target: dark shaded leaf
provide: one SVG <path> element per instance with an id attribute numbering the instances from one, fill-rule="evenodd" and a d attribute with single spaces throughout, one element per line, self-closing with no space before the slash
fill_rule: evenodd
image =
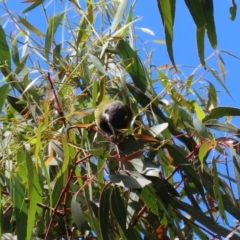
<path id="1" fill-rule="evenodd" d="M 112 187 L 111 183 L 108 183 L 103 189 L 100 197 L 99 204 L 100 202 L 99 212 L 99 216 L 100 228 L 103 240 L 111 240 L 109 233 L 109 220 L 110 202 L 110 198 L 112 191 L 113 187 Z"/>
<path id="2" fill-rule="evenodd" d="M 19 101 L 20 100 L 16 97 L 9 95 L 7 95 L 7 99 L 11 106 L 19 113 L 23 115 L 27 113 L 26 112 L 29 110 L 25 107 L 27 107 L 26 104 L 22 103 L 18 103 Z"/>

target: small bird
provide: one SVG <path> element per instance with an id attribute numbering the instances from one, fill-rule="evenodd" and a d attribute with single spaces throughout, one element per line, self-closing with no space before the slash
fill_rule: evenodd
<path id="1" fill-rule="evenodd" d="M 95 111 L 95 121 L 97 126 L 103 131 L 108 134 L 112 134 L 114 136 L 114 140 L 115 142 L 117 136 L 120 132 L 121 129 L 125 129 L 129 128 L 131 122 L 133 117 L 133 113 L 131 109 L 127 105 L 120 101 L 116 100 L 103 100 L 97 107 Z"/>

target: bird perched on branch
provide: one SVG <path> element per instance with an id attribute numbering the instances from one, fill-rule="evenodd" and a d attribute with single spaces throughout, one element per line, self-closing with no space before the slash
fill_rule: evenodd
<path id="1" fill-rule="evenodd" d="M 121 133 L 120 129 L 125 129 L 129 128 L 131 122 L 133 117 L 133 113 L 131 109 L 124 103 L 120 101 L 116 100 L 103 100 L 97 107 L 95 111 L 95 121 L 97 126 L 103 131 L 108 134 L 112 134 L 114 137 L 114 141 L 115 141 L 118 134 Z"/>

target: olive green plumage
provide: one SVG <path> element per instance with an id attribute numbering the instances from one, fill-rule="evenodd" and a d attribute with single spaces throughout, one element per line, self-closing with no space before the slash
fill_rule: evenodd
<path id="1" fill-rule="evenodd" d="M 133 116 L 132 110 L 124 103 L 120 101 L 116 100 L 105 100 L 100 103 L 97 107 L 95 111 L 95 121 L 97 126 L 103 131 L 114 136 L 114 140 L 120 131 L 118 131 L 118 130 L 130 128 L 129 127 L 132 120 Z"/>

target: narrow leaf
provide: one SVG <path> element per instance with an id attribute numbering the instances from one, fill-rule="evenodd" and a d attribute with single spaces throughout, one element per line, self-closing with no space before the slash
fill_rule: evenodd
<path id="1" fill-rule="evenodd" d="M 158 7 L 161 17 L 164 28 L 166 42 L 168 54 L 173 65 L 175 68 L 175 63 L 173 53 L 172 43 L 173 41 L 173 29 L 175 13 L 175 7 L 176 1 L 174 0 L 164 1 L 166 0 L 158 0 Z"/>
<path id="2" fill-rule="evenodd" d="M 147 83 L 148 76 L 147 75 L 146 70 L 135 51 L 134 51 L 126 41 L 122 40 L 120 40 L 117 45 L 116 47 L 119 52 L 120 57 L 121 57 L 127 71 L 131 77 L 135 86 L 139 88 L 140 90 L 144 92 L 146 91 Z"/>
<path id="3" fill-rule="evenodd" d="M 1 95 L 0 100 L 0 113 L 1 113 L 5 102 L 7 98 L 7 96 L 9 92 L 10 91 L 9 86 L 8 84 L 5 84 L 1 86 L 0 89 L 0 97 Z"/>
<path id="4" fill-rule="evenodd" d="M 48 28 L 46 33 L 45 42 L 45 56 L 48 61 L 49 59 L 49 55 L 52 43 L 53 43 L 54 35 L 56 33 L 57 29 L 60 24 L 62 20 L 65 15 L 65 12 L 62 12 L 55 15 L 49 19 Z"/>
<path id="5" fill-rule="evenodd" d="M 6 40 L 6 35 L 2 26 L 0 24 L 0 64 L 2 65 L 6 65 L 10 70 L 11 68 L 11 61 L 9 48 L 8 44 Z"/>
<path id="6" fill-rule="evenodd" d="M 43 33 L 35 27 L 29 22 L 24 18 L 21 17 L 21 16 L 17 16 L 19 17 L 19 22 L 20 22 L 28 29 L 32 32 L 39 36 L 45 36 L 45 34 Z"/>

